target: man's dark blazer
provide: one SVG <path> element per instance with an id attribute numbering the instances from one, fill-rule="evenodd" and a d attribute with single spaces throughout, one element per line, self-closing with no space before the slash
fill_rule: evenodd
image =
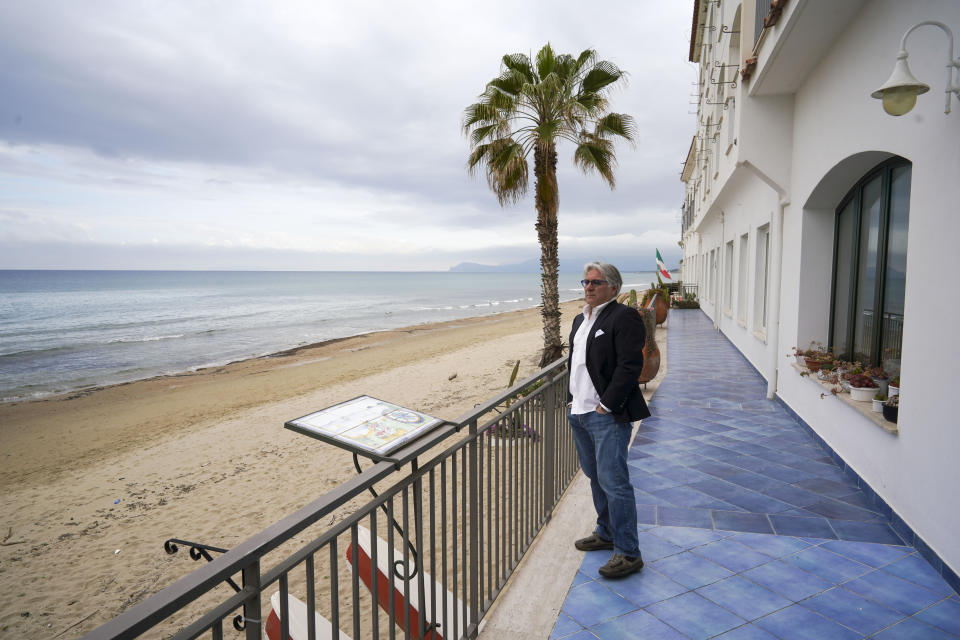
<path id="1" fill-rule="evenodd" d="M 604 406 L 610 409 L 616 422 L 632 422 L 651 416 L 638 384 L 638 380 L 643 366 L 642 350 L 645 340 L 645 328 L 641 317 L 637 310 L 613 300 L 600 311 L 587 337 L 586 352 L 586 364 L 587 370 Z M 568 369 L 572 372 L 572 360 L 574 349 L 574 339 L 578 329 L 584 320 L 584 315 L 580 314 L 574 319 L 569 341 Z M 568 400 L 573 400 L 568 391 Z"/>

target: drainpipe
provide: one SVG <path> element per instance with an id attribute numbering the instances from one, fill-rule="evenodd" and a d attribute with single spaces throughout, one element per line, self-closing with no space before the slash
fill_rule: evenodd
<path id="1" fill-rule="evenodd" d="M 770 281 L 772 285 L 768 318 L 768 378 L 767 399 L 771 401 L 775 397 L 778 380 L 780 309 L 780 296 L 782 284 L 783 220 L 785 207 L 789 204 L 789 199 L 781 192 L 776 212 L 771 223 L 772 248 Z"/>
<path id="2" fill-rule="evenodd" d="M 768 385 L 766 398 L 770 400 L 775 398 L 778 380 L 780 307 L 782 280 L 783 224 L 784 210 L 790 203 L 789 195 L 785 189 L 749 161 L 737 163 L 749 170 L 778 194 L 778 206 L 771 222 L 771 247 L 769 280 L 770 284 L 767 329 L 768 361 L 766 365 Z"/>
<path id="3" fill-rule="evenodd" d="M 713 274 L 713 281 L 718 288 L 717 295 L 717 305 L 715 311 L 714 327 L 716 331 L 721 331 L 721 318 L 723 306 L 723 295 L 724 287 L 719 285 L 719 278 L 720 274 L 725 272 L 722 263 L 725 253 L 725 216 L 722 210 L 719 215 L 721 226 L 721 241 L 718 250 L 718 257 L 717 261 L 718 273 Z"/>

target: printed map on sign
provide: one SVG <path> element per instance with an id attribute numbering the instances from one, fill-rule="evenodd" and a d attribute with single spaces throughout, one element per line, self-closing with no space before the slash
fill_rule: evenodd
<path id="1" fill-rule="evenodd" d="M 349 449 L 361 449 L 379 455 L 383 455 L 418 436 L 442 422 L 438 419 L 391 403 L 367 396 L 361 396 L 354 399 L 291 421 L 287 424 L 311 432 L 322 439 L 333 441 Z"/>

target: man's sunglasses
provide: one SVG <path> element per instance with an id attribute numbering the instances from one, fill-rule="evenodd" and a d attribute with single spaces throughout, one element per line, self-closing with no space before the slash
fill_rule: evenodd
<path id="1" fill-rule="evenodd" d="M 605 280 L 601 280 L 597 279 L 589 280 L 585 279 L 580 281 L 581 284 L 584 288 L 590 285 L 597 287 L 609 283 Z"/>

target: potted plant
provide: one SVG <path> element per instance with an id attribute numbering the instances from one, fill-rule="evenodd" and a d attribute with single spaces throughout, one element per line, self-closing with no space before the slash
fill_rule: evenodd
<path id="1" fill-rule="evenodd" d="M 656 325 L 662 324 L 666 320 L 670 304 L 669 290 L 658 277 L 658 284 L 651 283 L 650 288 L 645 291 L 641 302 L 641 306 L 646 307 L 653 301 L 653 306 L 656 312 Z"/>
<path id="2" fill-rule="evenodd" d="M 877 385 L 878 388 L 883 395 L 886 395 L 888 392 L 889 376 L 883 368 L 882 366 L 876 366 L 869 369 L 868 373 Z"/>
<path id="3" fill-rule="evenodd" d="M 899 395 L 900 387 L 900 376 L 896 376 L 890 380 L 888 386 L 888 394 L 891 398 L 895 397 Z"/>
<path id="4" fill-rule="evenodd" d="M 888 421 L 895 423 L 897 423 L 898 415 L 899 395 L 889 397 L 884 403 L 882 410 L 883 417 Z"/>
<path id="5" fill-rule="evenodd" d="M 801 367 L 806 366 L 805 359 L 808 354 L 811 350 L 802 349 L 795 345 L 792 349 L 792 353 L 788 354 L 787 353 L 787 357 L 794 357 L 796 361 Z"/>
<path id="6" fill-rule="evenodd" d="M 877 392 L 877 386 L 869 376 L 862 373 L 851 375 L 848 380 L 850 387 L 851 398 L 856 401 L 870 401 Z"/>
<path id="7" fill-rule="evenodd" d="M 821 361 L 817 375 L 818 378 L 825 381 L 835 377 L 835 369 L 836 365 L 834 361 Z"/>
<path id="8" fill-rule="evenodd" d="M 872 408 L 873 412 L 882 413 L 882 408 L 884 403 L 887 399 L 887 395 L 879 391 L 874 395 L 872 402 Z"/>

